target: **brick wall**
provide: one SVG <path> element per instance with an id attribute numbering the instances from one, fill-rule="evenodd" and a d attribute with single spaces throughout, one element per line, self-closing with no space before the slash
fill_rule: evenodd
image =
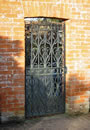
<path id="1" fill-rule="evenodd" d="M 24 117 L 25 107 L 24 109 L 25 103 L 25 62 L 25 52 L 24 33 L 24 18 L 23 9 L 21 1 L 9 0 L 0 0 L 0 110 L 1 120 L 4 121 L 20 118 L 20 117 L 23 118 Z"/>
<path id="2" fill-rule="evenodd" d="M 47 17 L 54 17 L 67 19 L 65 23 L 66 23 L 66 65 L 68 69 L 68 71 L 66 77 L 66 112 L 70 113 L 81 112 L 85 113 L 88 112 L 89 108 L 89 103 L 90 79 L 90 52 L 89 54 L 90 48 L 90 20 L 89 16 L 90 10 L 90 1 L 88 0 L 74 0 L 76 1 L 70 0 L 0 0 L 0 113 L 1 121 L 5 121 L 20 118 L 24 118 L 25 116 L 25 39 L 25 35 L 24 18 L 27 17 L 36 17 L 40 16 Z"/>

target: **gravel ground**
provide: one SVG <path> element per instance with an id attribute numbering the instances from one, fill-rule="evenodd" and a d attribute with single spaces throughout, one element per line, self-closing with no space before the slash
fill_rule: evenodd
<path id="1" fill-rule="evenodd" d="M 64 114 L 56 115 L 47 117 L 43 117 L 31 119 L 26 120 L 22 122 L 16 123 L 1 124 L 0 126 L 0 130 L 90 130 L 90 112 L 89 114 L 83 115 L 71 116 Z"/>

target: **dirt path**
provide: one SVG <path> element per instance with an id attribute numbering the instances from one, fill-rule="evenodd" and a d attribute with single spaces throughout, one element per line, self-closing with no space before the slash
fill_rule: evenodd
<path id="1" fill-rule="evenodd" d="M 0 125 L 0 130 L 90 130 L 90 113 L 86 115 L 71 116 L 63 114 L 54 116 L 46 117 L 44 117 L 33 119 L 23 121 L 25 122 L 9 124 L 4 124 Z"/>

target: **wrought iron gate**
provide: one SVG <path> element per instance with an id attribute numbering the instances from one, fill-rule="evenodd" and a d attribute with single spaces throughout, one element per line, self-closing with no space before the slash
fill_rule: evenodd
<path id="1" fill-rule="evenodd" d="M 63 113 L 65 110 L 65 95 L 64 78 L 65 74 L 64 73 L 64 61 L 65 57 L 64 48 L 64 22 L 60 23 L 44 21 L 45 22 L 33 22 L 28 25 L 25 26 L 27 26 L 26 39 L 26 116 L 28 117 L 37 116 L 48 115 L 48 114 Z"/>

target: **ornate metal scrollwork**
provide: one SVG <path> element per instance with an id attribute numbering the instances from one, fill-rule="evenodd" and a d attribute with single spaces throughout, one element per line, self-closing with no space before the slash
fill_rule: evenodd
<path id="1" fill-rule="evenodd" d="M 44 22 L 34 23 L 30 23 L 27 27 L 28 33 L 26 33 L 26 52 L 27 56 L 26 63 L 27 61 L 26 68 L 26 82 L 28 81 L 27 85 L 26 83 L 27 99 L 27 112 L 31 116 L 33 116 L 42 115 L 50 113 L 56 113 L 64 110 L 64 96 L 63 87 L 64 87 L 63 83 L 64 79 L 64 25 L 63 21 L 62 23 L 49 22 L 45 20 Z"/>

